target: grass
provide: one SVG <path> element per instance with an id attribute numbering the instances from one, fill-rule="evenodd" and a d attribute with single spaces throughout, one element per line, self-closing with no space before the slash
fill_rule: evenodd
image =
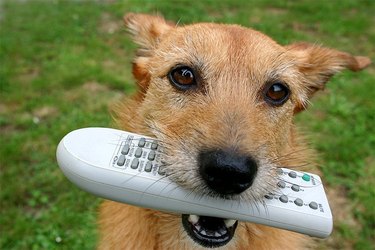
<path id="1" fill-rule="evenodd" d="M 93 249 L 97 241 L 96 222 L 96 211 L 100 200 L 80 190 L 68 182 L 57 167 L 54 154 L 58 142 L 68 131 L 87 126 L 112 126 L 108 109 L 109 104 L 134 91 L 130 69 L 134 46 L 126 35 L 121 20 L 123 13 L 129 11 L 161 13 L 169 19 L 186 23 L 198 21 L 212 21 L 243 24 L 265 32 L 282 44 L 302 40 L 337 48 L 356 54 L 368 55 L 374 60 L 375 29 L 374 22 L 375 2 L 370 0 L 352 1 L 261 1 L 233 0 L 213 1 L 175 1 L 10 1 L 0 1 L 0 128 L 1 136 L 0 159 L 1 208 L 0 213 L 0 249 Z M 324 249 L 370 249 L 374 247 L 375 207 L 375 134 L 374 123 L 375 71 L 373 66 L 358 74 L 346 72 L 333 78 L 324 94 L 316 96 L 310 109 L 297 117 L 298 125 L 311 133 L 312 144 L 320 153 L 324 179 L 342 204 L 335 212 L 337 219 L 333 236 L 320 246 Z"/>

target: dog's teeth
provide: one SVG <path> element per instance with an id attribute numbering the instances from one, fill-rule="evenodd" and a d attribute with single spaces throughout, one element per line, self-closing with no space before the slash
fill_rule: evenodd
<path id="1" fill-rule="evenodd" d="M 207 236 L 207 234 L 205 230 L 200 231 L 201 234 Z"/>
<path id="2" fill-rule="evenodd" d="M 198 223 L 199 219 L 199 216 L 195 215 L 189 215 L 188 220 L 188 221 L 194 225 L 194 224 Z"/>
<path id="3" fill-rule="evenodd" d="M 206 231 L 207 235 L 209 236 L 213 236 L 216 234 L 212 231 Z"/>
<path id="4" fill-rule="evenodd" d="M 227 220 L 224 220 L 224 222 L 227 228 L 229 228 L 233 226 L 236 222 L 236 220 L 229 219 L 225 219 Z"/>
<path id="5" fill-rule="evenodd" d="M 218 232 L 215 232 L 214 236 L 217 237 L 223 236 Z"/>
<path id="6" fill-rule="evenodd" d="M 199 225 L 194 225 L 194 226 L 198 232 L 201 230 L 201 226 Z"/>
<path id="7" fill-rule="evenodd" d="M 223 228 L 221 228 L 219 232 L 220 236 L 222 236 L 226 234 L 228 232 Z"/>

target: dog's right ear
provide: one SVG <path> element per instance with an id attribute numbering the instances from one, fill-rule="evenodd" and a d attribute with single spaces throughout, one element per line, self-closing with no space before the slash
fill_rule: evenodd
<path id="1" fill-rule="evenodd" d="M 163 17 L 159 16 L 154 16 L 143 14 L 128 13 L 124 16 L 124 20 L 125 24 L 132 36 L 135 43 L 137 43 L 140 47 L 137 52 L 136 58 L 133 62 L 133 74 L 138 83 L 142 93 L 144 93 L 147 89 L 150 78 L 147 65 L 149 61 L 149 57 L 153 54 L 153 52 L 157 47 L 159 43 L 163 36 L 169 31 L 174 28 L 175 25 L 166 21 Z"/>

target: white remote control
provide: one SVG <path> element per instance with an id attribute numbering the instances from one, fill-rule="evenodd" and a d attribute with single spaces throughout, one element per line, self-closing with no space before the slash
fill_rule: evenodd
<path id="1" fill-rule="evenodd" d="M 191 214 L 241 220 L 289 230 L 317 237 L 324 238 L 330 235 L 333 225 L 332 215 L 321 180 L 317 175 L 282 168 L 278 169 L 280 179 L 277 192 L 265 195 L 263 202 L 247 202 L 223 199 L 194 193 L 179 186 L 166 176 L 161 163 L 161 147 L 156 139 L 115 129 L 103 128 L 86 128 L 72 131 L 62 139 L 57 148 L 57 160 L 60 167 L 68 179 L 84 190 L 101 197 L 128 204 L 181 214 Z"/>

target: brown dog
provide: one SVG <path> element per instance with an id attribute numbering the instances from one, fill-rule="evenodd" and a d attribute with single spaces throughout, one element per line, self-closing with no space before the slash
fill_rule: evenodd
<path id="1" fill-rule="evenodd" d="M 239 200 L 257 200 L 273 189 L 276 183 L 276 169 L 281 166 L 300 167 L 311 161 L 309 152 L 295 130 L 292 120 L 295 114 L 305 109 L 311 96 L 318 90 L 323 89 L 326 82 L 336 73 L 346 68 L 356 72 L 371 64 L 367 57 L 355 56 L 342 52 L 305 43 L 300 43 L 282 46 L 260 32 L 236 25 L 201 23 L 179 27 L 166 21 L 161 17 L 136 14 L 128 14 L 124 21 L 140 47 L 133 65 L 133 73 L 139 85 L 139 91 L 135 98 L 124 103 L 116 109 L 116 117 L 120 127 L 125 130 L 156 137 L 161 141 L 166 151 L 165 168 L 168 177 L 179 185 L 196 192 Z M 102 205 L 100 213 L 101 249 L 193 249 L 221 247 L 225 249 L 304 249 L 310 244 L 308 238 L 296 233 L 260 225 L 202 216 L 175 215 L 108 201 Z M 202 235 L 188 223 L 197 219 L 200 226 L 210 232 L 211 236 Z M 220 237 L 212 236 L 220 229 Z"/>

